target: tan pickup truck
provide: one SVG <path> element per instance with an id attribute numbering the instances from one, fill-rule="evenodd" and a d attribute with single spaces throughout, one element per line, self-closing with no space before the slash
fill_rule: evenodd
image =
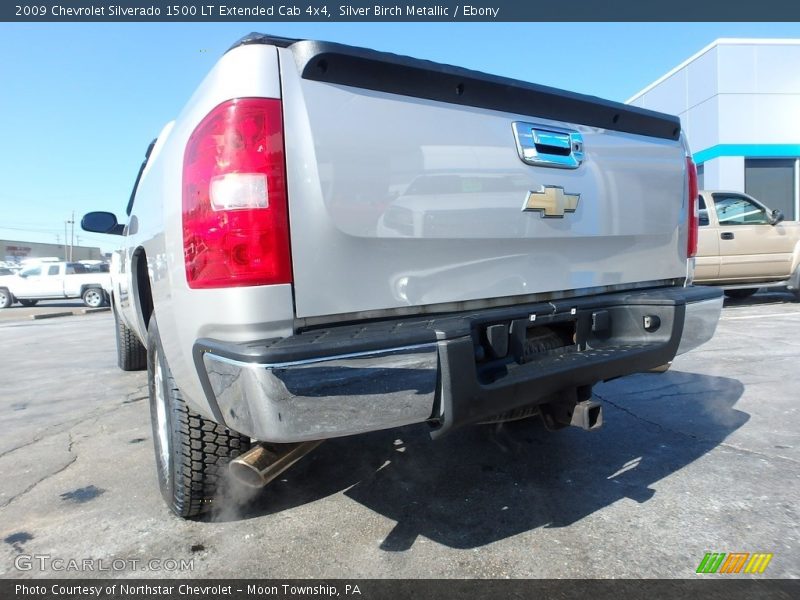
<path id="1" fill-rule="evenodd" d="M 761 287 L 788 286 L 800 298 L 800 222 L 785 222 L 780 210 L 771 210 L 759 201 L 741 192 L 702 190 L 699 196 L 699 237 L 694 282 L 701 284 L 719 285 L 725 288 L 725 294 L 732 298 L 744 298 L 753 294 Z"/>

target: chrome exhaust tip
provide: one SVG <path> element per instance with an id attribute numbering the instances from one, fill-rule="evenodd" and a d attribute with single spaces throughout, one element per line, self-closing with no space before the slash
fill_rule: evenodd
<path id="1" fill-rule="evenodd" d="M 320 444 L 322 440 L 285 444 L 278 444 L 260 443 L 236 458 L 230 461 L 228 468 L 233 478 L 243 485 L 253 488 L 261 488 L 285 471 Z"/>

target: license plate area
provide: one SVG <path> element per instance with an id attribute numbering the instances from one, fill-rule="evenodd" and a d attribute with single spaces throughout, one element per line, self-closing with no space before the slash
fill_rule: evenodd
<path id="1" fill-rule="evenodd" d="M 489 383 L 506 375 L 509 370 L 517 366 L 580 351 L 585 347 L 579 316 L 576 310 L 565 313 L 542 315 L 531 314 L 527 317 L 494 323 L 484 323 L 476 325 L 473 329 L 473 338 L 478 376 L 481 383 Z"/>
<path id="2" fill-rule="evenodd" d="M 529 326 L 524 329 L 520 326 L 515 327 L 512 323 L 511 331 L 510 350 L 515 362 L 523 364 L 554 355 L 560 355 L 570 351 L 576 351 L 575 336 L 575 321 L 547 326 Z"/>

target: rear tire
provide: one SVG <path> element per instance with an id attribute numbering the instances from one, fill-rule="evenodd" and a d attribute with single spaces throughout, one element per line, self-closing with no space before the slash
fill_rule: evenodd
<path id="1" fill-rule="evenodd" d="M 724 294 L 729 298 L 738 300 L 747 298 L 751 296 L 757 292 L 759 288 L 748 288 L 744 289 L 732 289 L 724 290 Z"/>
<path id="2" fill-rule="evenodd" d="M 97 308 L 102 306 L 105 302 L 105 292 L 100 288 L 92 287 L 85 290 L 82 295 L 82 299 L 85 305 L 91 308 Z"/>
<path id="3" fill-rule="evenodd" d="M 118 367 L 124 371 L 139 371 L 147 368 L 147 350 L 135 334 L 119 317 L 115 309 L 114 314 L 116 326 L 116 339 L 117 359 Z"/>
<path id="4" fill-rule="evenodd" d="M 161 493 L 171 510 L 181 518 L 194 517 L 210 509 L 217 493 L 224 483 L 225 471 L 229 461 L 249 449 L 250 439 L 209 420 L 189 408 L 173 378 L 163 353 L 157 326 L 154 315 L 149 323 L 147 355 L 149 395 L 158 480 Z"/>
<path id="5" fill-rule="evenodd" d="M 5 288 L 0 288 L 0 309 L 4 309 L 10 307 L 13 302 L 13 298 L 10 292 Z"/>
<path id="6" fill-rule="evenodd" d="M 28 299 L 20 299 L 19 301 L 22 305 L 26 307 L 30 307 L 35 306 L 38 302 L 38 300 Z"/>

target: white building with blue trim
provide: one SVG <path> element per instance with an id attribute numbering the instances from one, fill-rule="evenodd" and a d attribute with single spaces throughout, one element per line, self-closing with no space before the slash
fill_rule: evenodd
<path id="1" fill-rule="evenodd" d="M 742 191 L 762 201 L 771 208 L 779 208 L 789 220 L 800 220 L 800 39 L 719 39 L 710 44 L 628 100 L 630 104 L 679 116 L 697 164 L 700 188 Z"/>

